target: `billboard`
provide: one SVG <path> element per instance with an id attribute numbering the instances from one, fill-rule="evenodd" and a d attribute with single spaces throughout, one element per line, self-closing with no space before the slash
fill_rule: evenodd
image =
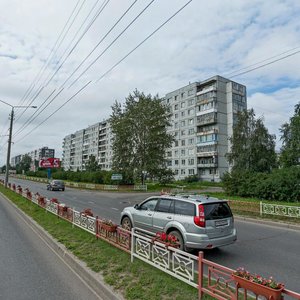
<path id="1" fill-rule="evenodd" d="M 39 167 L 44 168 L 59 168 L 60 166 L 60 162 L 59 158 L 44 158 L 39 161 Z"/>

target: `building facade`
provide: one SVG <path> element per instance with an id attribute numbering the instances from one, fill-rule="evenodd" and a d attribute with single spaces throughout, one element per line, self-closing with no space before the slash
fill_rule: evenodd
<path id="1" fill-rule="evenodd" d="M 12 167 L 16 167 L 17 164 L 19 164 L 24 156 L 24 155 L 28 155 L 31 159 L 32 161 L 31 166 L 31 170 L 34 171 L 38 168 L 39 162 L 42 158 L 54 158 L 55 156 L 55 149 L 51 149 L 45 146 L 45 147 L 40 148 L 35 150 L 33 150 L 27 153 L 19 155 L 16 156 L 11 158 L 11 165 Z"/>
<path id="2" fill-rule="evenodd" d="M 111 129 L 108 121 L 103 121 L 90 126 L 88 128 L 80 130 L 76 132 L 65 137 L 63 141 L 63 151 L 62 164 L 65 170 L 69 170 L 73 171 L 80 170 L 85 170 L 85 167 L 88 162 L 91 155 L 95 156 L 95 157 L 102 170 L 110 170 L 111 168 L 112 151 L 111 147 L 112 145 L 111 138 L 112 140 Z"/>
<path id="3" fill-rule="evenodd" d="M 229 165 L 225 156 L 230 150 L 230 143 L 228 138 L 232 135 L 234 125 L 238 112 L 247 109 L 246 87 L 240 84 L 224 78 L 220 76 L 215 76 L 201 82 L 196 82 L 167 94 L 162 101 L 170 107 L 172 114 L 171 126 L 168 131 L 173 135 L 175 140 L 171 148 L 167 152 L 167 166 L 172 169 L 175 175 L 175 179 L 183 179 L 188 176 L 196 175 L 199 179 L 209 181 L 220 181 L 221 176 L 229 170 Z"/>
<path id="4" fill-rule="evenodd" d="M 225 155 L 230 151 L 229 137 L 233 134 L 233 128 L 238 112 L 247 109 L 246 87 L 218 75 L 201 82 L 195 82 L 167 94 L 161 101 L 170 107 L 171 115 L 171 125 L 168 129 L 169 133 L 173 135 L 174 139 L 173 146 L 166 152 L 167 166 L 173 171 L 176 180 L 184 179 L 188 176 L 197 176 L 200 180 L 219 181 L 222 175 L 229 170 L 229 165 Z M 84 170 L 90 155 L 94 155 L 103 170 L 110 170 L 112 165 L 112 134 L 108 119 L 107 120 L 88 127 L 65 137 L 63 143 L 63 167 L 67 170 Z"/>

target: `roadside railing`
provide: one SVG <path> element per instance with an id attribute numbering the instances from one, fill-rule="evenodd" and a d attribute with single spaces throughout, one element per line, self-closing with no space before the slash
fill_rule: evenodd
<path id="1" fill-rule="evenodd" d="M 88 232 L 122 250 L 131 254 L 131 262 L 135 258 L 139 259 L 180 280 L 193 287 L 198 289 L 199 299 L 202 299 L 204 295 L 209 295 L 214 298 L 220 300 L 237 300 L 242 298 L 247 299 L 259 298 L 262 294 L 253 288 L 246 288 L 239 284 L 233 276 L 234 270 L 205 259 L 200 251 L 198 256 L 193 255 L 161 242 L 157 241 L 152 233 L 138 228 L 133 228 L 131 232 L 124 229 L 118 226 L 113 226 L 113 230 L 105 226 L 103 220 L 75 210 L 63 204 L 59 204 L 57 199 L 48 199 L 38 194 L 33 194 L 27 189 L 25 194 L 22 187 L 9 184 L 9 188 L 20 195 L 49 212 L 62 218 L 76 226 Z M 283 288 L 281 292 L 282 296 L 287 296 L 288 298 L 300 300 L 300 293 Z M 267 295 L 268 300 L 277 300 L 268 294 Z M 4 184 L 2 179 L 0 183 Z"/>
<path id="2" fill-rule="evenodd" d="M 261 215 L 266 214 L 280 216 L 296 218 L 300 218 L 300 207 L 294 206 L 281 205 L 275 204 L 271 204 L 260 202 L 260 213 Z"/>

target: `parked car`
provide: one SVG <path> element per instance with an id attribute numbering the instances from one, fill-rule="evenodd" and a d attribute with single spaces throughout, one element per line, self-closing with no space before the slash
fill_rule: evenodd
<path id="1" fill-rule="evenodd" d="M 65 186 L 64 181 L 60 180 L 52 180 L 48 183 L 47 187 L 47 190 L 51 190 L 52 191 L 56 190 L 60 190 L 64 191 L 65 190 Z"/>
<path id="2" fill-rule="evenodd" d="M 230 208 L 226 201 L 211 197 L 206 196 L 184 195 L 176 195 L 174 196 L 166 195 L 156 196 L 148 198 L 140 204 L 136 204 L 134 207 L 125 207 L 121 214 L 121 226 L 129 231 L 133 227 L 144 229 L 153 233 L 162 232 L 174 235 L 178 241 L 182 250 L 199 249 L 210 249 L 234 243 L 237 238 L 237 233 L 234 224 L 233 216 Z"/>

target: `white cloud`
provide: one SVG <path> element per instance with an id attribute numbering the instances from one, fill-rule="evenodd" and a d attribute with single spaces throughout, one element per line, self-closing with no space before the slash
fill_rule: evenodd
<path id="1" fill-rule="evenodd" d="M 15 137 L 12 154 L 14 155 L 46 145 L 55 148 L 60 157 L 63 137 L 71 133 L 109 117 L 111 104 L 117 99 L 121 101 L 136 88 L 145 92 L 162 96 L 166 93 L 195 81 L 200 81 L 216 74 L 225 76 L 240 69 L 299 46 L 299 24 L 300 2 L 296 0 L 252 1 L 229 0 L 223 1 L 214 0 L 206 2 L 195 0 L 143 45 L 96 85 L 94 81 L 102 75 L 178 9 L 188 1 L 181 0 L 155 1 L 132 26 L 86 73 L 73 87 L 64 91 L 28 128 Z M 2 26 L 0 30 L 0 99 L 15 105 L 19 104 L 26 91 L 42 67 L 74 6 L 74 1 L 43 0 L 39 1 L 3 0 L 0 3 L 0 21 Z M 278 127 L 292 115 L 294 106 L 299 100 L 300 54 L 291 57 L 252 72 L 232 78 L 236 81 L 246 85 L 248 90 L 248 107 L 253 107 L 258 115 L 264 115 L 266 124 L 270 132 L 278 134 Z M 54 79 L 32 103 L 40 107 L 50 93 L 61 85 L 133 1 L 126 0 L 117 2 L 111 1 L 79 44 Z M 136 3 L 132 9 L 87 61 L 85 67 L 99 55 L 127 25 L 150 1 L 143 0 Z M 96 1 L 87 0 L 55 57 L 56 63 L 61 56 L 87 14 Z M 24 140 L 16 141 L 44 120 L 89 80 L 94 80 L 91 85 Z M 6 132 L 10 107 L 0 104 L 0 132 Z M 15 120 L 14 133 L 19 130 L 34 111 L 28 110 L 23 117 Z M 58 65 L 53 61 L 35 88 L 36 90 Z M 25 100 L 23 104 L 30 104 L 36 92 Z M 5 154 L 2 147 L 0 165 L 5 162 Z M 4 144 L 7 138 L 0 137 L 0 146 Z M 82 72 L 82 68 L 75 74 L 74 79 Z"/>

